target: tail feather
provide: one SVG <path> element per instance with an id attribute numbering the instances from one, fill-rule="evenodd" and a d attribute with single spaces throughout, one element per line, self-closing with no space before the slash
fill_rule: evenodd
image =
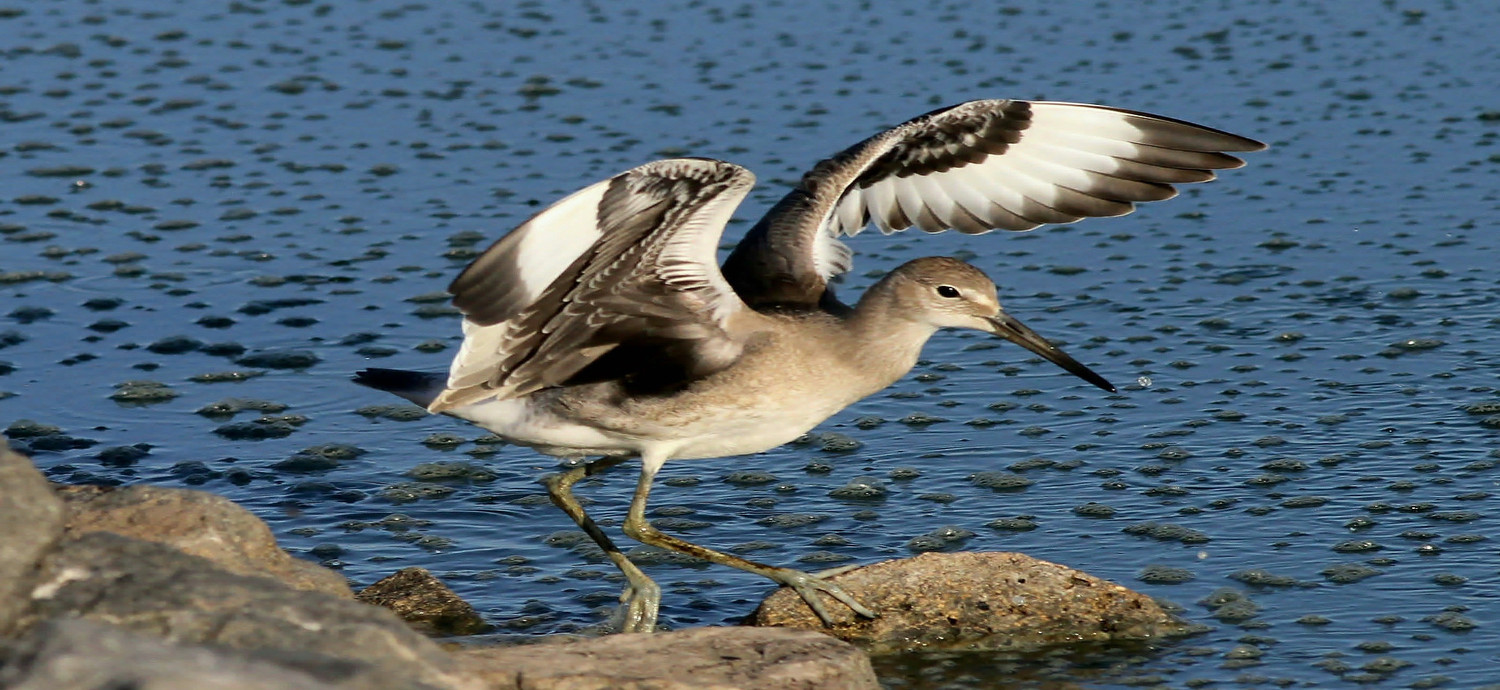
<path id="1" fill-rule="evenodd" d="M 369 368 L 357 371 L 352 381 L 358 384 L 397 395 L 423 407 L 427 407 L 446 387 L 447 374 L 380 368 Z"/>

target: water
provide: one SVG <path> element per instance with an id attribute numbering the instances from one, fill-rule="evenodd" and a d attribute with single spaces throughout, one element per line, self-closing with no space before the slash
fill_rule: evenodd
<path id="1" fill-rule="evenodd" d="M 445 417 L 398 421 L 355 413 L 395 401 L 347 382 L 363 365 L 442 370 L 457 343 L 457 322 L 437 295 L 476 249 L 557 197 L 623 169 L 669 154 L 720 157 L 751 167 L 762 181 L 726 234 L 730 241 L 816 159 L 924 110 L 974 97 L 1016 97 L 1097 102 L 1173 115 L 1269 141 L 1248 167 L 1132 215 L 1014 236 L 856 237 L 857 267 L 842 290 L 854 295 L 877 274 L 917 255 L 962 253 L 997 278 L 1009 311 L 1123 387 L 1108 396 L 1013 347 L 971 333 L 939 335 L 914 375 L 821 427 L 859 442 L 852 453 L 793 445 L 746 459 L 669 464 L 651 506 L 688 538 L 789 565 L 816 553 L 862 562 L 911 555 L 910 540 L 951 524 L 976 533 L 953 548 L 1024 551 L 1175 601 L 1212 631 L 1165 647 L 1070 651 L 1020 659 L 968 656 L 884 660 L 880 668 L 893 688 L 1074 682 L 1096 687 L 1265 685 L 1473 687 L 1492 682 L 1500 654 L 1500 557 L 1494 539 L 1497 449 L 1495 223 L 1500 175 L 1499 8 L 1476 3 L 1151 2 L 1116 5 L 1065 1 L 991 11 L 956 3 L 693 3 L 622 7 L 578 3 L 460 4 L 245 2 L 227 4 L 57 1 L 0 6 L 0 344 L 0 425 L 31 418 L 95 445 L 36 451 L 36 461 L 57 481 L 153 482 L 221 492 L 266 518 L 289 551 L 331 564 L 362 585 L 409 564 L 432 568 L 506 633 L 545 634 L 595 625 L 620 588 L 610 566 L 569 545 L 572 526 L 534 483 L 553 463 L 526 450 L 472 442 L 485 434 Z M 764 581 L 729 569 L 660 564 L 648 568 L 665 585 L 664 622 L 674 627 L 735 622 L 770 589 Z M 283 438 L 228 440 L 214 430 L 261 413 L 214 419 L 194 412 L 229 397 L 284 404 Z M 579 486 L 602 522 L 617 526 L 634 481 L 628 465 Z M 313 354 L 313 365 L 285 370 L 234 362 L 236 349 Z M 146 405 L 113 402 L 116 386 L 136 379 L 160 382 L 177 397 Z M 432 461 L 472 463 L 467 479 L 416 483 L 405 473 Z M 861 477 L 878 477 L 890 491 L 878 502 L 834 499 L 829 492 Z M 278 462 L 327 443 L 365 451 L 323 467 Z M 971 475 L 1014 471 L 1035 482 L 1021 491 L 992 491 Z M 775 480 L 751 485 L 722 481 L 734 470 L 767 471 Z M 796 528 L 759 522 L 789 513 L 823 518 Z M 1255 605 L 1208 606 L 1227 587 Z M 1027 532 L 987 526 L 1020 515 L 1037 525 Z M 193 380 L 227 372 L 255 374 L 238 382 Z"/>

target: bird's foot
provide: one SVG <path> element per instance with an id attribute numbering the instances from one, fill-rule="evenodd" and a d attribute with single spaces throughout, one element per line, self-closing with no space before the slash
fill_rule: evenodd
<path id="1" fill-rule="evenodd" d="M 842 567 L 823 571 L 815 574 L 786 568 L 777 568 L 769 577 L 777 582 L 794 590 L 812 610 L 825 626 L 833 627 L 834 621 L 828 612 L 818 592 L 824 593 L 843 604 L 860 617 L 873 619 L 877 617 L 876 613 L 861 603 L 840 586 L 824 579 L 853 569 L 853 567 Z"/>
<path id="2" fill-rule="evenodd" d="M 816 577 L 822 579 L 830 578 L 839 575 L 864 567 L 864 564 L 852 564 L 826 569 L 811 574 Z"/>
<path id="3" fill-rule="evenodd" d="M 657 623 L 661 594 L 659 586 L 652 580 L 645 578 L 640 578 L 627 585 L 620 597 L 622 604 L 620 611 L 622 615 L 619 627 L 620 632 L 627 633 L 637 632 L 650 633 L 654 631 Z"/>

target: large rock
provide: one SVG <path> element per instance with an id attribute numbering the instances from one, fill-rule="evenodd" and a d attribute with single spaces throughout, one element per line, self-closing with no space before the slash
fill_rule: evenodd
<path id="1" fill-rule="evenodd" d="M 230 573 L 203 559 L 158 543 L 128 538 L 108 532 L 92 532 L 62 543 L 43 559 L 28 611 L 20 618 L 23 627 L 58 618 L 83 618 L 107 622 L 178 643 L 219 645 L 228 648 L 278 653 L 310 653 L 369 665 L 387 677 L 442 686 L 451 682 L 446 670 L 451 660 L 435 643 L 415 632 L 387 610 L 324 594 L 290 589 L 271 579 Z"/>
<path id="2" fill-rule="evenodd" d="M 279 547 L 268 525 L 243 508 L 223 497 L 198 491 L 138 485 L 129 487 L 59 486 L 56 491 L 66 504 L 66 537 L 74 537 L 100 531 L 166 544 L 185 553 L 206 558 L 230 573 L 271 576 L 294 588 L 352 598 L 352 593 L 344 576 L 316 564 L 291 557 Z"/>
<path id="3" fill-rule="evenodd" d="M 409 566 L 365 588 L 355 595 L 357 601 L 390 609 L 419 632 L 432 636 L 469 635 L 484 631 L 488 626 L 470 604 L 463 600 L 446 585 L 424 568 Z"/>
<path id="4" fill-rule="evenodd" d="M 489 690 L 740 690 L 873 690 L 879 687 L 867 656 L 857 648 L 819 633 L 771 628 L 717 627 L 651 634 L 621 634 L 596 639 L 510 647 L 467 649 L 454 653 L 473 677 Z"/>
<path id="5" fill-rule="evenodd" d="M 111 625 L 91 621 L 63 619 L 38 625 L 20 640 L 0 650 L 0 687 L 16 690 L 63 690 L 115 688 L 137 690 L 396 690 L 430 687 L 413 683 L 410 678 L 388 676 L 367 665 L 313 655 L 282 652 L 257 655 L 197 645 L 174 645 L 158 638 L 133 633 Z"/>
<path id="6" fill-rule="evenodd" d="M 199 492 L 141 486 L 120 488 L 51 487 L 26 459 L 0 448 L 0 634 L 0 687 L 42 690 L 127 687 L 136 690 L 390 689 L 663 690 L 732 689 L 867 690 L 878 687 L 867 656 L 857 648 L 819 633 L 781 629 L 709 628 L 654 635 L 625 635 L 571 642 L 447 652 L 384 609 L 349 600 L 347 586 L 338 574 L 291 558 L 279 549 L 265 524 L 225 499 Z M 482 624 L 470 608 L 424 571 L 404 571 L 369 589 L 363 599 L 398 605 L 428 623 Z"/>
<path id="7" fill-rule="evenodd" d="M 786 587 L 771 594 L 752 615 L 749 623 L 759 626 L 782 626 L 824 631 L 877 654 L 926 649 L 1017 649 L 1089 641 L 1154 638 L 1186 632 L 1189 628 L 1147 596 L 1071 568 L 1014 553 L 926 553 L 914 558 L 888 561 L 842 573 L 829 578 L 881 616 L 872 620 L 857 618 L 848 608 L 825 596 L 825 607 L 836 621 L 827 629 L 796 593 Z"/>
<path id="8" fill-rule="evenodd" d="M 27 594 L 34 583 L 36 565 L 42 556 L 58 539 L 62 531 L 63 511 L 60 501 L 54 496 L 49 483 L 35 468 L 28 459 L 10 450 L 5 441 L 0 438 L 0 536 L 0 589 L 0 639 L 13 629 L 22 610 L 27 604 Z"/>

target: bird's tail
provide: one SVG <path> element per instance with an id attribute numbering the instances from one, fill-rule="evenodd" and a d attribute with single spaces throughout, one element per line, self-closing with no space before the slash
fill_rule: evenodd
<path id="1" fill-rule="evenodd" d="M 357 384 L 397 395 L 426 408 L 446 387 L 447 374 L 380 368 L 369 368 L 358 371 L 352 380 Z"/>

